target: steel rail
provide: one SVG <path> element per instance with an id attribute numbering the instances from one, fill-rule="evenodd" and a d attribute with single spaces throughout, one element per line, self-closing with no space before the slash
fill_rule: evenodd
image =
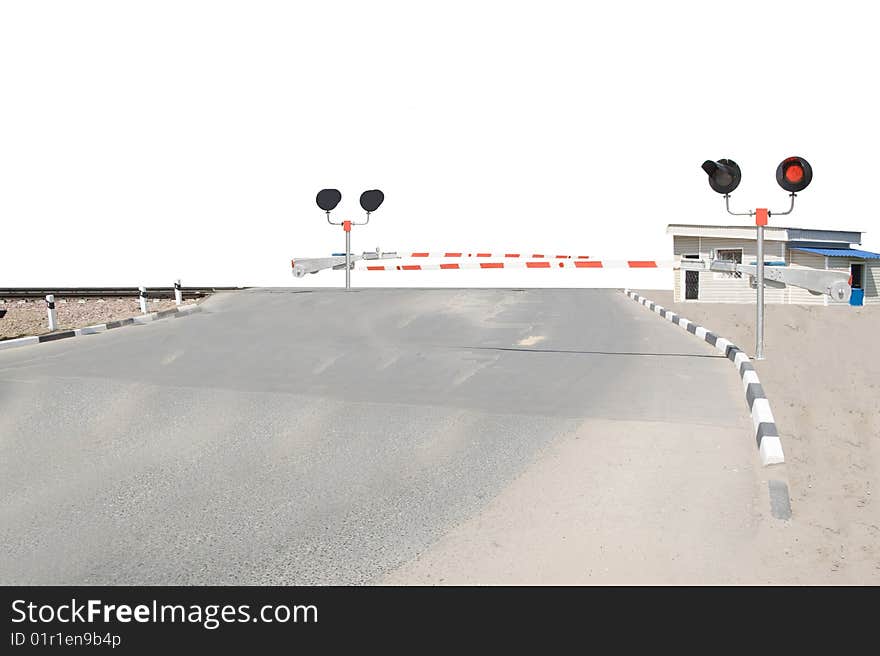
<path id="1" fill-rule="evenodd" d="M 57 297 L 79 297 L 83 298 L 92 297 L 139 297 L 139 287 L 70 287 L 60 288 L 38 287 L 22 287 L 20 288 L 0 288 L 0 298 L 10 299 L 43 298 L 47 295 L 51 294 Z M 226 291 L 234 291 L 247 288 L 243 287 L 206 287 L 183 287 L 181 291 L 185 298 L 199 298 L 215 292 Z M 147 287 L 147 295 L 151 298 L 174 298 L 174 286 L 167 287 Z"/>

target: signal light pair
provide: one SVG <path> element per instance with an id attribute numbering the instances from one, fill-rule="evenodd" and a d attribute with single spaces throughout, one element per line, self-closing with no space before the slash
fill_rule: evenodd
<path id="1" fill-rule="evenodd" d="M 316 202 L 320 209 L 328 213 L 334 209 L 338 205 L 341 200 L 342 196 L 340 191 L 336 189 L 323 189 L 317 193 Z M 384 200 L 384 193 L 380 190 L 376 189 L 364 191 L 360 197 L 360 204 L 363 210 L 369 213 L 377 210 Z"/>
<path id="2" fill-rule="evenodd" d="M 717 161 L 707 160 L 701 166 L 708 176 L 710 187 L 719 194 L 728 195 L 734 191 L 741 182 L 741 169 L 733 160 L 722 159 Z M 779 164 L 776 171 L 776 181 L 785 190 L 791 193 L 799 192 L 806 188 L 812 180 L 812 169 L 807 160 L 801 157 L 788 157 Z"/>
<path id="3" fill-rule="evenodd" d="M 350 277 L 353 264 L 351 253 L 350 237 L 353 225 L 368 225 L 370 218 L 370 214 L 378 209 L 384 201 L 384 193 L 380 190 L 376 189 L 364 191 L 360 197 L 360 205 L 366 213 L 366 221 L 360 223 L 349 220 L 335 222 L 331 220 L 330 214 L 341 201 L 342 195 L 338 189 L 321 189 L 316 196 L 316 205 L 326 213 L 328 223 L 332 225 L 342 225 L 345 235 L 345 261 L 344 265 L 345 273 L 345 290 L 351 290 Z M 297 277 L 302 277 L 299 273 Z"/>

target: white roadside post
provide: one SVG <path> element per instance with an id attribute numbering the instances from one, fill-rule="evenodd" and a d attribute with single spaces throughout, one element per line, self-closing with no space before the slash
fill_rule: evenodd
<path id="1" fill-rule="evenodd" d="M 178 307 L 182 304 L 182 293 L 181 280 L 177 279 L 174 283 L 175 302 Z"/>
<path id="2" fill-rule="evenodd" d="M 57 330 L 57 321 L 54 295 L 50 294 L 45 297 L 47 305 L 48 323 L 50 332 Z"/>
<path id="3" fill-rule="evenodd" d="M 147 295 L 145 286 L 139 286 L 139 297 L 140 309 L 142 314 L 147 314 Z"/>

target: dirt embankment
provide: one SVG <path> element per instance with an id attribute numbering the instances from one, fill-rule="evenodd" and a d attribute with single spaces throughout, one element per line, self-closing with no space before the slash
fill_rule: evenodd
<path id="1" fill-rule="evenodd" d="M 58 330 L 68 330 L 123 319 L 140 315 L 139 299 L 135 297 L 112 297 L 108 298 L 64 298 L 56 300 Z M 5 314 L 0 320 L 0 340 L 49 333 L 49 329 L 46 303 L 44 299 L 0 299 L 0 315 L 5 310 Z M 174 308 L 175 304 L 174 299 L 149 299 L 147 311 L 151 312 Z"/>
<path id="2" fill-rule="evenodd" d="M 766 305 L 764 360 L 754 364 L 772 406 L 785 452 L 794 516 L 789 536 L 778 545 L 803 567 L 786 572 L 786 580 L 809 582 L 880 582 L 880 387 L 880 307 Z M 642 295 L 731 340 L 753 357 L 755 349 L 755 305 L 672 303 L 671 291 L 643 291 Z"/>

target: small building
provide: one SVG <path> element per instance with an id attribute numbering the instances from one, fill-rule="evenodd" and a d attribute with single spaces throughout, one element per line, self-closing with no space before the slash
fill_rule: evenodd
<path id="1" fill-rule="evenodd" d="M 750 284 L 750 276 L 737 273 L 683 270 L 680 266 L 681 259 L 709 260 L 716 259 L 755 265 L 757 247 L 756 228 L 752 226 L 669 224 L 666 231 L 673 236 L 674 264 L 674 302 L 754 303 L 756 299 L 755 289 Z M 824 230 L 767 226 L 764 231 L 765 266 L 786 266 L 841 271 L 851 274 L 852 295 L 850 305 L 880 304 L 880 254 L 852 248 L 861 243 L 862 233 L 856 231 Z M 827 296 L 789 285 L 784 287 L 768 282 L 765 289 L 765 303 L 841 305 L 830 301 Z"/>

